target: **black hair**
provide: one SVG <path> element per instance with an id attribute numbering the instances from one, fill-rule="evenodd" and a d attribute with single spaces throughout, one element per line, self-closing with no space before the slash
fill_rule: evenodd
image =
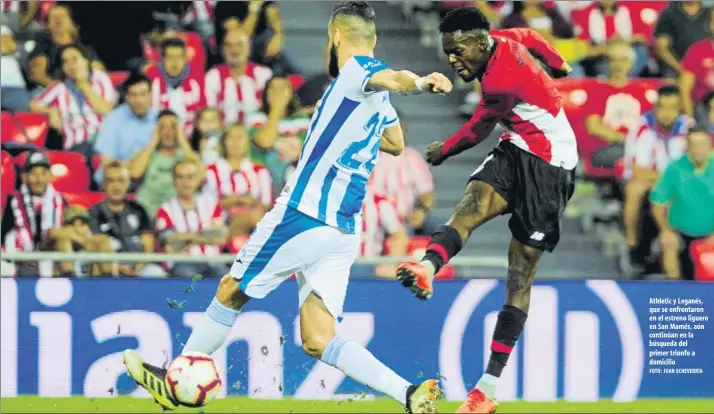
<path id="1" fill-rule="evenodd" d="M 688 137 L 699 133 L 707 135 L 711 135 L 711 134 L 708 129 L 702 126 L 697 126 L 690 128 L 687 134 Z"/>
<path id="2" fill-rule="evenodd" d="M 186 46 L 186 45 L 184 41 L 180 39 L 176 38 L 168 38 L 164 40 L 163 40 L 160 45 L 161 54 L 162 58 L 166 54 L 166 50 L 171 47 L 179 47 L 183 49 L 185 52 Z"/>
<path id="3" fill-rule="evenodd" d="M 77 50 L 84 59 L 87 60 L 88 68 L 88 72 L 91 78 L 92 67 L 91 66 L 92 58 L 89 52 L 85 47 L 78 43 L 73 43 L 62 47 L 58 55 L 60 58 L 60 62 L 62 62 L 62 56 L 65 51 L 71 49 Z M 62 68 L 63 64 L 61 63 L 56 72 L 58 78 L 64 81 L 67 77 Z"/>
<path id="4" fill-rule="evenodd" d="M 146 83 L 151 89 L 151 81 L 143 73 L 137 72 L 132 72 L 122 85 L 125 94 L 127 93 L 129 88 L 133 86 L 142 83 Z"/>
<path id="5" fill-rule="evenodd" d="M 658 95 L 658 97 L 665 96 L 679 96 L 680 92 L 679 88 L 675 85 L 665 85 L 660 87 L 657 91 Z"/>
<path id="6" fill-rule="evenodd" d="M 367 2 L 361 1 L 344 1 L 334 6 L 331 17 L 333 19 L 338 16 L 352 16 L 357 17 L 366 22 L 372 23 L 376 23 L 376 15 L 374 10 Z"/>
<path id="7" fill-rule="evenodd" d="M 267 81 L 263 90 L 262 97 L 262 110 L 265 114 L 269 114 L 271 109 L 268 99 L 268 94 L 269 88 L 272 82 L 277 79 L 288 79 L 287 76 L 275 75 Z M 293 89 L 293 97 L 287 108 L 287 116 L 291 116 L 295 114 L 300 108 L 300 102 L 296 92 Z"/>
<path id="8" fill-rule="evenodd" d="M 158 120 L 166 116 L 178 117 L 176 113 L 173 111 L 169 109 L 163 109 L 158 113 L 157 120 Z"/>
<path id="9" fill-rule="evenodd" d="M 476 8 L 472 7 L 459 7 L 448 12 L 445 16 L 440 24 L 439 29 L 441 33 L 453 33 L 459 31 L 467 32 L 473 30 L 484 30 L 489 31 L 491 28 L 490 22 L 482 12 Z"/>

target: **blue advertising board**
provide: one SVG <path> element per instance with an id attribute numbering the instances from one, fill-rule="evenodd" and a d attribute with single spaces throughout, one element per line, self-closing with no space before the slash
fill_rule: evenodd
<path id="1" fill-rule="evenodd" d="M 503 374 L 499 393 L 501 399 L 593 401 L 603 398 L 625 401 L 643 397 L 714 397 L 714 284 L 669 282 L 560 281 L 538 283 L 533 287 L 528 323 Z M 120 351 L 135 347 L 151 363 L 160 364 L 176 356 L 216 291 L 217 279 L 193 283 L 184 280 L 52 279 L 27 280 L 1 280 L 1 367 L 2 397 L 26 394 L 57 396 L 83 395 L 97 397 L 128 393 L 142 395 L 125 374 Z M 374 354 L 401 375 L 414 382 L 439 375 L 448 400 L 461 400 L 483 371 L 488 356 L 492 331 L 505 294 L 503 282 L 488 280 L 440 282 L 431 301 L 420 302 L 394 281 L 354 280 L 350 285 L 339 333 L 368 347 Z M 291 280 L 265 299 L 250 301 L 233 328 L 227 345 L 213 355 L 225 378 L 224 393 L 266 398 L 324 399 L 367 391 L 334 369 L 305 356 L 300 345 L 296 285 Z"/>

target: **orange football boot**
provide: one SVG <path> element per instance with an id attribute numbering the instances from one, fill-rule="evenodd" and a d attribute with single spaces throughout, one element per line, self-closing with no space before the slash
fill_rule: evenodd
<path id="1" fill-rule="evenodd" d="M 498 405 L 498 402 L 485 394 L 477 388 L 474 388 L 468 393 L 467 398 L 457 410 L 456 413 L 479 413 L 490 414 L 495 413 Z"/>
<path id="2" fill-rule="evenodd" d="M 417 298 L 424 300 L 430 299 L 433 293 L 433 288 L 431 278 L 429 277 L 427 269 L 420 263 L 411 261 L 402 263 L 398 266 L 397 273 L 397 279 L 402 285 L 411 289 Z"/>

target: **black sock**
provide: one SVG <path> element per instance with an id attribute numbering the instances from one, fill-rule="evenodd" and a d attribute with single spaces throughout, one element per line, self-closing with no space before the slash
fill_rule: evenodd
<path id="1" fill-rule="evenodd" d="M 422 260 L 429 260 L 434 265 L 435 273 L 448 262 L 450 258 L 456 255 L 462 249 L 462 242 L 459 234 L 453 227 L 442 225 L 435 230 L 431 237 L 429 245 L 427 245 L 426 252 Z"/>
<path id="2" fill-rule="evenodd" d="M 487 374 L 499 377 L 506 365 L 511 352 L 522 332 L 527 318 L 527 313 L 516 307 L 509 305 L 505 305 L 499 313 L 496 326 L 494 332 L 491 347 L 491 354 L 486 371 Z"/>

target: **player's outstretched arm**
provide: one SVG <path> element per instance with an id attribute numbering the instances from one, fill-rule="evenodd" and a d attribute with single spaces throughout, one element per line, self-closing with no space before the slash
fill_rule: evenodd
<path id="1" fill-rule="evenodd" d="M 380 151 L 396 156 L 400 155 L 404 151 L 405 143 L 403 133 L 400 122 L 398 122 L 393 125 L 385 129 L 380 142 Z"/>
<path id="2" fill-rule="evenodd" d="M 408 95 L 426 92 L 440 94 L 447 94 L 451 92 L 453 86 L 450 80 L 443 74 L 436 72 L 426 76 L 420 77 L 411 71 L 405 70 L 401 70 L 397 71 L 389 69 L 385 69 L 373 74 L 367 83 L 366 88 L 375 91 L 385 91 Z"/>

